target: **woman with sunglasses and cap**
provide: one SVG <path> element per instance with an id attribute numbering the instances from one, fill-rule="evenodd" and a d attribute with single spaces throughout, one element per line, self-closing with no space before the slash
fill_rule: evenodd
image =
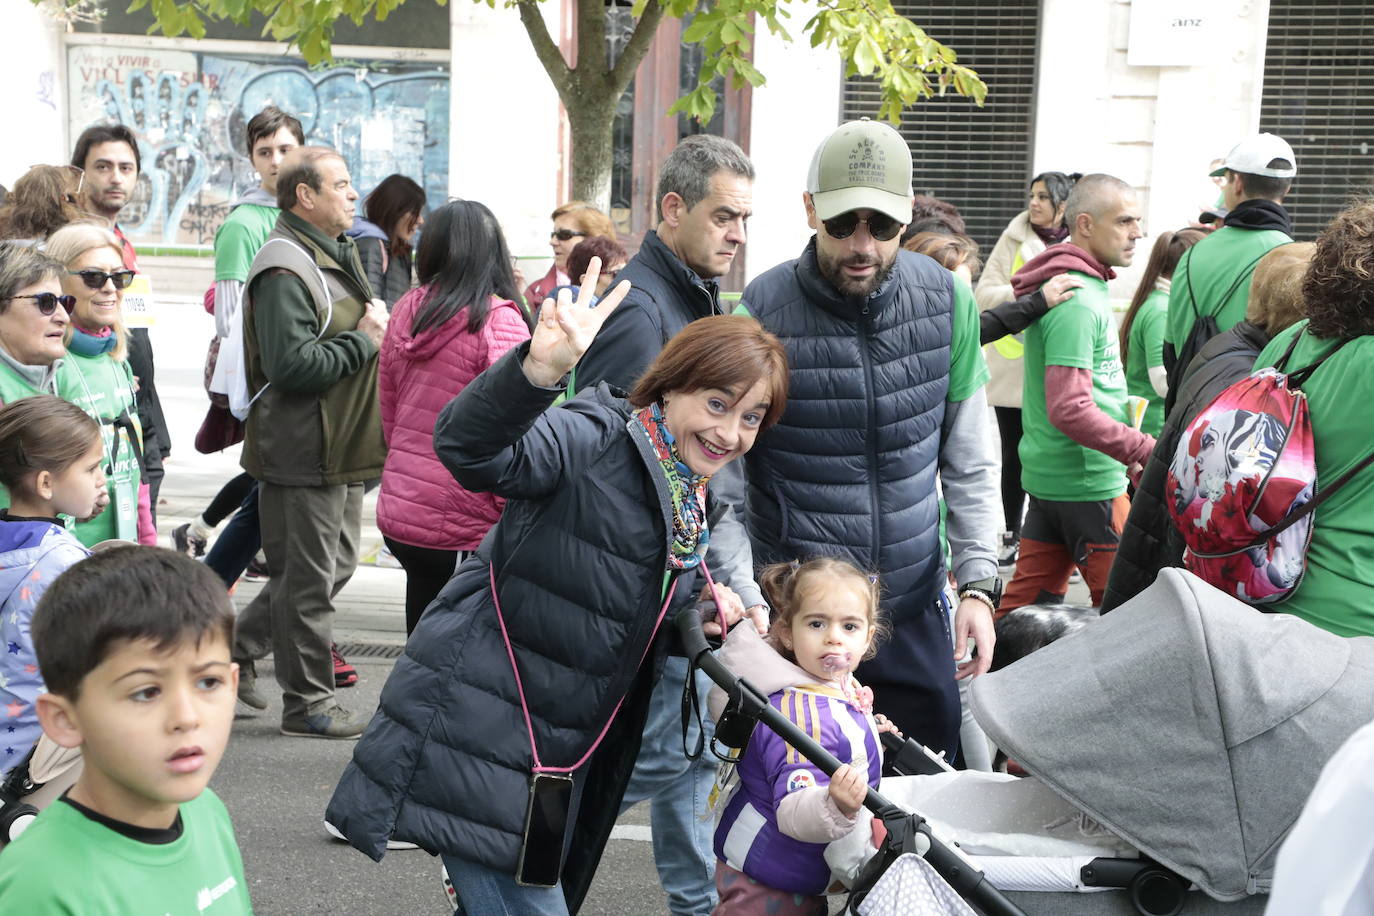
<path id="1" fill-rule="evenodd" d="M 610 218 L 591 205 L 581 201 L 571 201 L 557 208 L 551 215 L 553 227 L 550 237 L 550 245 L 554 254 L 554 262 L 546 275 L 533 283 L 525 291 L 525 302 L 532 312 L 560 286 L 573 285 L 568 273 L 568 258 L 577 244 L 586 238 L 600 235 L 615 241 L 616 233 Z"/>
<path id="2" fill-rule="evenodd" d="M 63 292 L 74 300 L 65 332 L 67 355 L 57 394 L 76 404 L 101 423 L 107 454 L 108 508 L 74 526 L 74 533 L 87 547 L 112 538 L 156 545 L 147 485 L 142 481 L 142 435 L 135 404 L 136 382 L 128 362 L 128 334 L 122 318 L 123 294 L 136 273 L 124 266 L 122 245 L 110 230 L 91 224 L 72 224 L 57 231 L 47 240 L 46 253 L 65 267 L 61 279 Z"/>

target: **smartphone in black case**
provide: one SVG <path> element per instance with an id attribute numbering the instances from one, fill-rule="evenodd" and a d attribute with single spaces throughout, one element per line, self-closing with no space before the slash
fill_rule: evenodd
<path id="1" fill-rule="evenodd" d="M 573 779 L 569 775 L 536 773 L 531 775 L 529 800 L 516 875 L 517 884 L 524 886 L 553 887 L 559 880 L 572 797 Z"/>

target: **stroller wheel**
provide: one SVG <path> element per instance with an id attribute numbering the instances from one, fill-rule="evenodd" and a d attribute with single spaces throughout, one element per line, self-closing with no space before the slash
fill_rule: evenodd
<path id="1" fill-rule="evenodd" d="M 1157 866 L 1143 869 L 1131 880 L 1128 890 L 1133 906 L 1143 916 L 1177 916 L 1183 909 L 1188 888 L 1181 879 L 1169 870 Z"/>
<path id="2" fill-rule="evenodd" d="M 0 812 L 0 841 L 6 843 L 13 842 L 36 818 L 39 813 L 38 809 L 30 805 L 21 803 L 6 808 Z"/>

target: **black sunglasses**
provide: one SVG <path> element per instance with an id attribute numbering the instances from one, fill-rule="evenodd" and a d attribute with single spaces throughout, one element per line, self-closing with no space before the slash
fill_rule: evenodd
<path id="1" fill-rule="evenodd" d="M 48 292 L 13 296 L 12 299 L 33 299 L 40 313 L 45 316 L 51 316 L 60 304 L 69 315 L 74 308 L 76 303 L 75 297 L 70 295 L 59 295 Z"/>
<path id="2" fill-rule="evenodd" d="M 551 238 L 555 238 L 561 241 L 566 241 L 580 237 L 585 237 L 585 233 L 569 229 L 556 229 L 551 232 Z"/>
<path id="3" fill-rule="evenodd" d="M 69 275 L 79 276 L 88 288 L 96 290 L 103 288 L 107 281 L 113 282 L 115 289 L 122 290 L 127 288 L 136 274 L 135 271 L 124 269 L 113 272 L 107 272 L 94 269 L 86 269 L 77 271 L 68 271 Z"/>
<path id="4" fill-rule="evenodd" d="M 853 210 L 833 218 L 822 221 L 827 234 L 834 239 L 841 240 L 848 238 L 854 233 L 860 223 L 865 223 L 871 236 L 878 241 L 888 241 L 897 236 L 902 227 L 901 223 L 889 216 L 875 211 L 865 219 L 860 219 Z"/>

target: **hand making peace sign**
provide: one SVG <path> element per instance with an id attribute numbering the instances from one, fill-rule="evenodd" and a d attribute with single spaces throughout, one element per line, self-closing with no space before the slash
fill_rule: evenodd
<path id="1" fill-rule="evenodd" d="M 575 302 L 568 288 L 560 289 L 557 299 L 545 299 L 540 308 L 527 355 L 522 365 L 526 377 L 533 384 L 543 387 L 554 387 L 571 370 L 586 351 L 602 325 L 631 288 L 628 281 L 622 281 L 597 302 L 594 292 L 602 261 L 594 256 L 581 283 Z"/>

